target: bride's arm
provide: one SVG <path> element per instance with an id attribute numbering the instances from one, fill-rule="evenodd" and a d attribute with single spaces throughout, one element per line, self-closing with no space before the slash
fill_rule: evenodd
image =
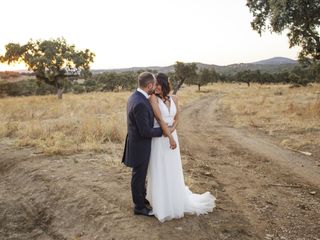
<path id="1" fill-rule="evenodd" d="M 171 96 L 176 106 L 177 111 L 176 112 L 176 116 L 175 114 L 173 125 L 170 129 L 171 133 L 175 130 L 176 130 L 176 128 L 179 122 L 179 112 L 178 101 L 178 97 L 175 95 L 173 95 Z"/>
<path id="2" fill-rule="evenodd" d="M 160 109 L 158 103 L 157 97 L 154 94 L 149 97 L 149 101 L 151 104 L 154 114 L 154 115 L 158 122 L 164 134 L 165 135 L 169 138 L 170 142 L 170 147 L 173 149 L 177 148 L 176 147 L 176 143 L 172 135 L 168 126 L 164 120 L 163 119 L 161 115 Z"/>

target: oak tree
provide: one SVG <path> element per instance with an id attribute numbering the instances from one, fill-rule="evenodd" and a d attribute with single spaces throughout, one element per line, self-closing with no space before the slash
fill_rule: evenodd
<path id="1" fill-rule="evenodd" d="M 312 61 L 319 62 L 320 60 L 320 38 L 319 34 L 320 20 L 320 0 L 247 0 L 247 5 L 254 17 L 251 23 L 252 28 L 260 34 L 268 28 L 272 31 L 270 32 L 281 33 L 286 30 L 289 41 L 290 47 L 296 46 L 300 46 L 302 49 L 299 54 L 299 59 L 303 62 L 311 63 Z"/>
<path id="2" fill-rule="evenodd" d="M 28 69 L 29 70 L 34 72 L 37 79 L 45 82 L 56 87 L 58 98 L 61 100 L 64 88 L 64 81 L 67 79 L 71 79 L 78 76 L 85 77 L 91 74 L 90 71 L 90 65 L 93 61 L 95 56 L 89 49 L 81 50 L 77 50 L 74 45 L 69 45 L 64 38 L 57 38 L 59 39 L 47 40 L 38 40 L 34 41 L 32 39 L 22 46 L 18 43 L 8 43 L 5 47 L 5 55 L 0 56 L 0 60 L 2 63 L 13 64 L 19 62 L 24 62 Z"/>

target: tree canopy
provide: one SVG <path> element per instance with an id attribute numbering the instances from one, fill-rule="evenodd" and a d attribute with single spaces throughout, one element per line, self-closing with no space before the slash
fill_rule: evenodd
<path id="1" fill-rule="evenodd" d="M 56 87 L 58 93 L 58 97 L 61 98 L 63 91 L 63 82 L 67 77 L 78 76 L 87 77 L 90 73 L 90 65 L 93 61 L 95 56 L 89 49 L 81 50 L 76 50 L 75 46 L 67 44 L 66 40 L 62 38 L 51 40 L 37 40 L 35 41 L 31 40 L 23 45 L 16 43 L 8 43 L 5 47 L 6 52 L 5 52 L 4 56 L 0 56 L 0 61 L 4 63 L 11 64 L 19 62 L 24 62 L 29 70 L 33 71 L 38 79 Z"/>
<path id="2" fill-rule="evenodd" d="M 287 35 L 289 39 L 290 47 L 296 46 L 300 46 L 302 49 L 299 54 L 299 59 L 309 63 L 312 61 L 320 62 L 320 38 L 319 34 L 320 20 L 320 0 L 247 0 L 247 5 L 252 13 L 254 18 L 252 22 L 251 21 L 252 28 L 260 34 L 268 28 L 273 32 L 280 33 L 286 30 L 288 31 Z"/>
<path id="3" fill-rule="evenodd" d="M 174 66 L 174 71 L 175 69 L 173 76 L 170 76 L 170 77 L 173 82 L 174 87 L 173 94 L 176 94 L 177 92 L 185 81 L 189 79 L 191 82 L 192 80 L 192 79 L 197 77 L 197 65 L 194 63 L 185 64 L 185 63 L 177 61 L 175 65 Z"/>

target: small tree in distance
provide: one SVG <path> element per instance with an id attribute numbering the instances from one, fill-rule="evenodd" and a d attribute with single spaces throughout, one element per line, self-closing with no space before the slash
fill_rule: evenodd
<path id="1" fill-rule="evenodd" d="M 79 76 L 86 77 L 90 75 L 90 63 L 92 63 L 95 56 L 88 48 L 83 51 L 76 50 L 74 45 L 67 44 L 65 38 L 59 38 L 54 40 L 39 40 L 35 41 L 31 40 L 26 44 L 22 45 L 15 43 L 8 43 L 5 47 L 6 52 L 5 52 L 4 56 L 0 56 L 0 60 L 2 63 L 13 64 L 19 62 L 24 62 L 28 68 L 30 70 L 34 72 L 37 79 L 51 85 L 56 87 L 57 91 L 58 99 L 62 99 L 62 95 L 64 90 L 64 82 L 66 78 Z"/>
<path id="2" fill-rule="evenodd" d="M 202 70 L 201 68 L 198 77 L 196 79 L 195 83 L 198 87 L 198 91 L 200 91 L 201 86 L 207 85 L 209 83 L 215 82 L 218 78 L 217 74 L 214 69 L 203 68 Z"/>
<path id="3" fill-rule="evenodd" d="M 195 63 L 186 64 L 182 62 L 177 61 L 174 67 L 175 72 L 174 73 L 171 77 L 171 79 L 173 83 L 173 94 L 175 95 L 182 85 L 186 80 L 190 80 L 191 81 L 197 77 L 197 67 Z"/>

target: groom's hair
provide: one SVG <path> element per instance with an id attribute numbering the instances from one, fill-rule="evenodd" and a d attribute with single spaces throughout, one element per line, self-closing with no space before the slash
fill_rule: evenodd
<path id="1" fill-rule="evenodd" d="M 138 77 L 138 85 L 140 88 L 144 88 L 148 86 L 147 85 L 151 82 L 155 82 L 155 78 L 153 74 L 149 72 L 142 72 Z"/>

